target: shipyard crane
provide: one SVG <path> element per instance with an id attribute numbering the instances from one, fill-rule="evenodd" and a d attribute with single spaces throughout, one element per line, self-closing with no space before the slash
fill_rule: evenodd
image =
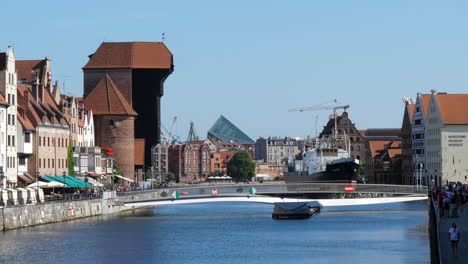
<path id="1" fill-rule="evenodd" d="M 310 107 L 298 108 L 294 108 L 287 110 L 290 112 L 297 111 L 301 112 L 308 111 L 325 110 L 329 110 L 332 109 L 333 111 L 333 116 L 335 124 L 334 129 L 334 137 L 336 140 L 337 136 L 337 129 L 336 131 L 337 123 L 337 115 L 336 110 L 339 109 L 344 109 L 345 112 L 346 110 L 346 109 L 350 107 L 349 105 L 341 106 L 336 105 L 337 104 L 337 100 L 334 100 L 335 105 L 334 106 L 324 106 Z"/>
<path id="2" fill-rule="evenodd" d="M 174 136 L 174 132 L 176 125 L 178 117 L 176 115 L 173 119 L 171 126 L 171 129 L 168 131 L 162 124 L 162 127 L 164 130 L 168 135 L 169 136 L 165 136 L 161 131 L 161 136 L 163 140 L 163 143 L 166 145 L 174 144 L 179 139 Z"/>

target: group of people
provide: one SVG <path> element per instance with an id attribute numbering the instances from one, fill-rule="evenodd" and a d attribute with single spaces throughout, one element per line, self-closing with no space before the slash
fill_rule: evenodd
<path id="1" fill-rule="evenodd" d="M 439 189 L 437 186 L 433 188 L 432 193 L 433 199 L 437 201 L 440 217 L 451 217 L 455 218 L 459 216 L 459 211 L 463 213 L 466 207 L 468 207 L 467 190 L 466 186 L 458 182 L 456 183 L 449 183 L 444 187 Z"/>
<path id="2" fill-rule="evenodd" d="M 467 197 L 468 193 L 468 188 L 464 185 L 459 182 L 455 183 L 447 183 L 447 185 L 439 189 L 436 185 L 432 190 L 432 197 L 434 201 L 437 200 L 439 211 L 440 217 L 450 217 L 455 218 L 459 216 L 459 212 L 463 213 L 468 205 Z M 454 221 L 451 227 L 448 231 L 448 239 L 450 240 L 452 249 L 453 256 L 457 257 L 458 255 L 457 249 L 459 240 L 461 239 L 460 230 Z"/>

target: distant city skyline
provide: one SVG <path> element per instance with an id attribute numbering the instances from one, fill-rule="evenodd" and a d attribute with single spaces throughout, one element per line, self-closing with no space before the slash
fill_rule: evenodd
<path id="1" fill-rule="evenodd" d="M 318 115 L 318 133 L 326 123 L 331 111 L 301 112 L 288 112 L 289 108 L 332 104 L 333 99 L 349 106 L 349 116 L 359 129 L 386 127 L 401 128 L 404 108 L 402 96 L 416 97 L 417 92 L 430 93 L 431 89 L 451 93 L 466 93 L 468 85 L 468 37 L 466 33 L 468 24 L 468 0 L 447 2 L 424 0 L 407 1 L 399 0 L 385 2 L 368 0 L 346 1 L 296 1 L 292 4 L 281 1 L 243 1 L 223 2 L 213 1 L 138 1 L 138 5 L 129 6 L 128 1 L 86 1 L 74 2 L 50 1 L 30 2 L 25 6 L 13 1 L 3 3 L 2 8 L 10 11 L 3 14 L 4 22 L 0 36 L 0 50 L 5 51 L 8 45 L 13 45 L 17 60 L 51 58 L 53 79 L 59 81 L 64 94 L 83 96 L 83 67 L 101 42 L 126 41 L 161 41 L 165 32 L 165 43 L 174 55 L 175 71 L 165 82 L 165 94 L 162 98 L 162 122 L 167 128 L 174 116 L 178 116 L 176 134 L 184 141 L 188 134 L 190 121 L 194 121 L 199 136 L 204 137 L 221 113 L 255 141 L 258 137 L 279 136 L 302 137 L 315 134 L 315 120 Z"/>

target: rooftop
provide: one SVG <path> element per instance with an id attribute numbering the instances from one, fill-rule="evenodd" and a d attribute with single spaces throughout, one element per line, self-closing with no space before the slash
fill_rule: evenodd
<path id="1" fill-rule="evenodd" d="M 170 69 L 173 67 L 172 54 L 163 42 L 103 42 L 98 48 L 94 54 L 90 55 L 90 59 L 83 69 L 119 68 L 150 69 Z"/>

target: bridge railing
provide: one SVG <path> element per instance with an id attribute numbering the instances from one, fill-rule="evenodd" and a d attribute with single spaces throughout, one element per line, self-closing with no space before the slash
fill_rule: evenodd
<path id="1" fill-rule="evenodd" d="M 120 196 L 136 195 L 140 193 L 151 192 L 165 192 L 166 197 L 170 196 L 172 192 L 176 191 L 184 195 L 210 195 L 213 193 L 220 195 L 249 193 L 251 187 L 255 188 L 256 194 L 277 194 L 300 193 L 346 193 L 350 192 L 357 193 L 372 193 L 395 194 L 427 194 L 427 187 L 420 187 L 404 185 L 363 184 L 329 183 L 286 184 L 265 184 L 251 183 L 253 184 L 227 185 L 221 186 L 217 185 L 211 186 L 201 185 L 197 186 L 173 188 L 169 188 L 154 190 L 145 190 L 125 192 L 116 192 Z"/>

